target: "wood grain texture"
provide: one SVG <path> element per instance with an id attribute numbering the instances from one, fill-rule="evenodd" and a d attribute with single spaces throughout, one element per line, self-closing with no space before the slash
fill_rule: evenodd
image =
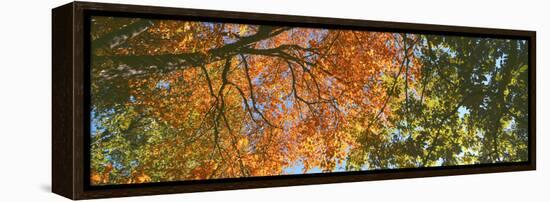
<path id="1" fill-rule="evenodd" d="M 73 20 L 73 3 L 52 9 L 52 191 L 65 197 L 74 198 L 73 182 L 74 176 L 73 172 L 74 166 L 74 158 L 73 153 L 75 146 L 73 139 L 73 94 L 72 90 L 73 74 L 73 42 L 72 38 L 73 28 L 72 24 Z"/>

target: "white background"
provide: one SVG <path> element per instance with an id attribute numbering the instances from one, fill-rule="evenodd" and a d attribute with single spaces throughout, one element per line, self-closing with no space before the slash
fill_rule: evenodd
<path id="1" fill-rule="evenodd" d="M 165 0 L 161 1 L 147 0 L 108 1 L 109 2 L 208 9 L 316 16 L 455 25 L 533 30 L 537 31 L 537 148 L 538 162 L 537 171 L 459 176 L 320 185 L 230 191 L 109 199 L 104 201 L 292 201 L 452 201 L 541 201 L 550 199 L 550 148 L 548 134 L 550 127 L 546 115 L 550 113 L 550 97 L 545 89 L 550 87 L 550 62 L 550 22 L 550 7 L 541 0 L 503 1 L 488 2 L 481 0 L 455 0 L 445 3 L 441 1 L 399 0 L 354 1 L 348 0 L 309 1 L 291 0 L 229 0 L 224 1 L 206 0 Z M 61 0 L 39 1 L 2 1 L 0 8 L 0 182 L 0 201 L 68 201 L 63 198 L 51 193 L 51 12 L 51 8 L 67 3 Z"/>

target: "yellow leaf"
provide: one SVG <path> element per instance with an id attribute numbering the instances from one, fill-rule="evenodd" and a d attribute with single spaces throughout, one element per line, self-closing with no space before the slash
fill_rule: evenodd
<path id="1" fill-rule="evenodd" d="M 240 36 L 244 36 L 248 30 L 248 26 L 246 25 L 241 25 L 239 29 L 239 34 Z"/>
<path id="2" fill-rule="evenodd" d="M 97 184 L 101 182 L 101 176 L 99 174 L 95 173 L 91 176 L 91 180 L 93 184 Z"/>
<path id="3" fill-rule="evenodd" d="M 137 177 L 137 181 L 140 183 L 148 182 L 151 181 L 151 178 L 147 175 L 143 173 L 143 174 Z"/>

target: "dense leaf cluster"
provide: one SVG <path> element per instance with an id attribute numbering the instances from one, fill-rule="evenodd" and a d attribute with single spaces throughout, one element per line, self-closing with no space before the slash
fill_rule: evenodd
<path id="1" fill-rule="evenodd" d="M 527 161 L 528 97 L 528 54 L 526 41 L 503 39 L 322 29 L 219 23 L 101 17 L 93 17 L 91 24 L 92 56 L 91 65 L 92 118 L 91 145 L 91 180 L 93 184 L 118 184 L 290 174 L 313 172 L 333 172 L 349 170 L 387 169 Z"/>

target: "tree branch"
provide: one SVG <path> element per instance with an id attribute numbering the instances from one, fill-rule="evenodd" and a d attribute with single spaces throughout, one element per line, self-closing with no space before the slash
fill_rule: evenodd
<path id="1" fill-rule="evenodd" d="M 246 57 L 242 54 L 240 54 L 240 56 L 242 60 L 244 65 L 246 78 L 248 82 L 248 86 L 250 91 L 250 98 L 252 102 L 252 107 L 256 113 L 258 113 L 263 120 L 270 126 L 276 128 L 281 128 L 282 130 L 282 127 L 279 127 L 271 123 L 257 107 L 257 105 L 256 98 L 255 98 L 253 86 L 249 72 L 249 66 Z"/>
<path id="2" fill-rule="evenodd" d="M 115 63 L 114 68 L 110 68 L 99 72 L 99 76 L 104 80 L 125 79 L 132 77 L 162 73 L 165 73 L 193 66 L 200 66 L 232 57 L 243 52 L 240 50 L 246 50 L 252 44 L 274 36 L 291 28 L 282 27 L 260 26 L 256 34 L 244 37 L 233 43 L 225 45 L 221 47 L 211 49 L 205 52 L 199 52 L 176 54 L 152 55 L 127 55 L 101 56 L 93 55 L 93 62 L 97 64 L 102 64 L 108 61 L 112 61 Z"/>
<path id="3" fill-rule="evenodd" d="M 107 48 L 112 49 L 123 44 L 129 40 L 137 36 L 149 28 L 154 25 L 153 21 L 145 19 L 140 19 L 124 27 L 122 27 L 117 30 L 104 35 L 99 38 L 92 41 L 92 53 L 98 49 L 102 49 Z"/>

